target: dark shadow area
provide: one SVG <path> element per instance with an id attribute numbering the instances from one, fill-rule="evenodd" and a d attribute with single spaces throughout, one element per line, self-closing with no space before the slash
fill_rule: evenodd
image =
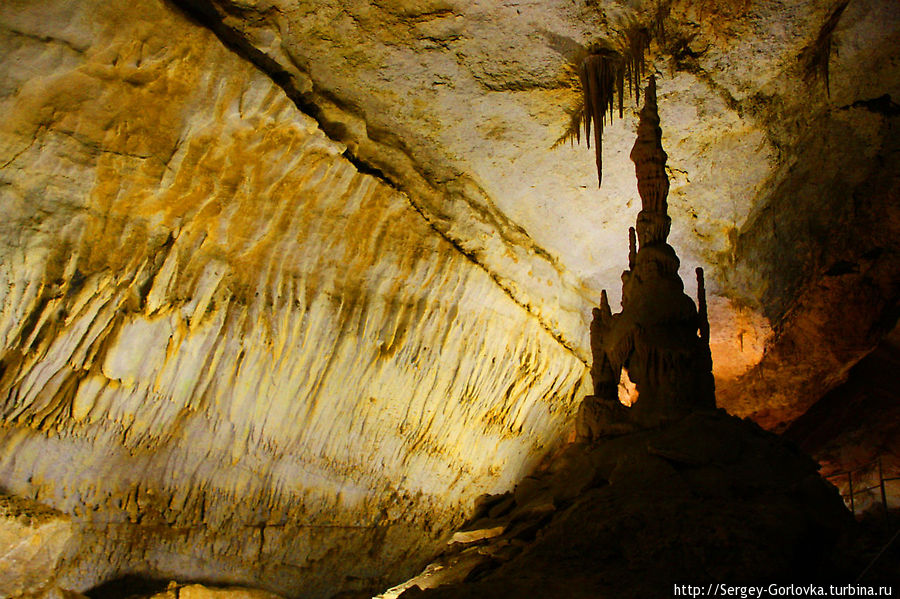
<path id="1" fill-rule="evenodd" d="M 900 328 L 895 327 L 870 354 L 852 368 L 846 381 L 827 394 L 788 428 L 784 434 L 819 462 L 823 476 L 838 487 L 848 506 L 852 505 L 858 517 L 868 511 L 883 512 L 900 508 L 900 389 L 897 385 L 897 374 L 900 370 Z"/>
<path id="2" fill-rule="evenodd" d="M 139 575 L 130 574 L 104 583 L 83 593 L 91 599 L 124 599 L 134 596 L 146 596 L 165 591 L 170 581 L 152 578 Z"/>
<path id="3" fill-rule="evenodd" d="M 900 437 L 900 389 L 897 384 L 897 374 L 900 370 L 900 328 L 895 327 L 870 354 L 855 365 L 850 371 L 846 382 L 828 393 L 787 429 L 784 435 L 826 465 L 825 475 L 829 469 L 851 470 L 881 455 L 889 458 L 884 461 L 892 465 L 900 451 L 897 441 Z M 856 449 L 851 453 L 839 451 L 849 443 Z"/>

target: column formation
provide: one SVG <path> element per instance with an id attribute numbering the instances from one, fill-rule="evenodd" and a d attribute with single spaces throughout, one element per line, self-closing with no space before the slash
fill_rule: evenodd
<path id="1" fill-rule="evenodd" d="M 684 415 L 693 410 L 716 408 L 703 275 L 702 270 L 697 268 L 698 296 L 697 304 L 684 293 L 683 283 L 678 273 L 680 262 L 674 250 L 667 242 L 671 221 L 667 213 L 668 178 L 665 169 L 667 156 L 662 147 L 656 99 L 655 79 L 651 78 L 640 115 L 637 138 L 630 156 L 634 163 L 642 205 L 635 228 L 629 230 L 629 269 L 623 272 L 622 311 L 613 315 L 604 290 L 600 307 L 594 309 L 591 332 L 593 395 L 586 398 L 579 416 L 579 437 L 588 439 L 658 424 Z M 616 389 L 624 371 L 637 388 L 639 397 L 630 410 L 619 403 Z"/>

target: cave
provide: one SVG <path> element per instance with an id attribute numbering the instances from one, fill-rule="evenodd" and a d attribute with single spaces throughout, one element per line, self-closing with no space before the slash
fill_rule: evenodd
<path id="1" fill-rule="evenodd" d="M 900 581 L 900 444 L 897 433 L 900 291 L 900 11 L 897 0 L 528 0 L 477 2 L 454 0 L 4 0 L 0 10 L 0 597 L 35 599 L 273 599 L 695 596 L 716 590 L 786 596 L 791 584 L 838 584 L 844 595 Z"/>

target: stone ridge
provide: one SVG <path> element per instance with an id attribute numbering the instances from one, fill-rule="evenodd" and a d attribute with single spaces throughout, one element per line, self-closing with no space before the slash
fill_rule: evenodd
<path id="1" fill-rule="evenodd" d="M 525 230 L 496 207 L 485 190 L 466 173 L 458 171 L 437 175 L 433 170 L 440 168 L 436 159 L 428 170 L 416 163 L 424 158 L 413 154 L 405 141 L 394 133 L 386 131 L 367 121 L 364 112 L 321 88 L 305 69 L 292 60 L 280 62 L 254 45 L 255 41 L 243 28 L 244 10 L 227 2 L 221 3 L 210 0 L 170 0 L 217 34 L 224 43 L 249 60 L 274 80 L 303 112 L 314 118 L 331 139 L 346 145 L 345 156 L 362 172 L 373 175 L 392 187 L 405 191 L 407 199 L 437 233 L 476 265 L 484 269 L 501 289 L 538 320 L 559 343 L 586 362 L 587 357 L 577 338 L 571 336 L 572 327 L 581 319 L 576 305 L 557 306 L 560 298 L 556 288 L 578 285 L 558 262 L 557 258 L 534 241 Z M 281 19 L 281 10 L 275 9 L 276 17 L 268 13 L 262 20 Z M 433 13 L 422 13 L 415 18 L 427 19 Z M 446 17 L 446 13 L 438 11 L 436 18 Z M 548 305 L 563 309 L 548 310 Z M 514 257 L 511 262 L 501 257 Z"/>

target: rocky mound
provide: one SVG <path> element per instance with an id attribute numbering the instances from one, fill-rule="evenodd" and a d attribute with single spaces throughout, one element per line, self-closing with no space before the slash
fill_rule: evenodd
<path id="1" fill-rule="evenodd" d="M 675 584 L 754 584 L 852 581 L 858 573 L 858 561 L 846 558 L 855 524 L 836 490 L 817 475 L 817 464 L 786 441 L 750 423 L 717 411 L 702 411 L 654 430 L 641 431 L 589 444 L 570 444 L 544 471 L 524 479 L 512 493 L 484 498 L 473 521 L 454 536 L 445 553 L 399 595 L 404 599 L 422 596 L 431 599 L 466 597 L 560 597 L 575 598 L 672 596 Z"/>

